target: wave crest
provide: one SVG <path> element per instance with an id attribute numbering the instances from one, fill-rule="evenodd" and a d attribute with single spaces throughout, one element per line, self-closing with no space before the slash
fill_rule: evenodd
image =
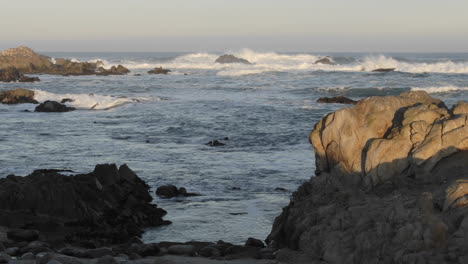
<path id="1" fill-rule="evenodd" d="M 131 103 L 136 103 L 154 100 L 161 100 L 161 98 L 157 98 L 141 97 L 136 98 L 120 97 L 104 95 L 88 94 L 58 94 L 40 90 L 34 90 L 34 99 L 39 102 L 43 102 L 48 100 L 60 102 L 64 99 L 71 99 L 71 101 L 67 102 L 66 101 L 66 105 L 74 107 L 78 109 L 86 109 L 101 110 L 105 110 Z"/>

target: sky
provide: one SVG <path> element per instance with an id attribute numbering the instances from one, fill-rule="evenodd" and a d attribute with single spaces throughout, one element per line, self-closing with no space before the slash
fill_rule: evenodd
<path id="1" fill-rule="evenodd" d="M 394 0 L 390 1 L 374 0 L 233 0 L 75 0 L 32 0 L 12 1 L 0 0 L 0 49 L 25 45 L 39 51 L 187 51 L 221 51 L 248 48 L 267 51 L 330 52 L 468 52 L 468 0 Z"/>

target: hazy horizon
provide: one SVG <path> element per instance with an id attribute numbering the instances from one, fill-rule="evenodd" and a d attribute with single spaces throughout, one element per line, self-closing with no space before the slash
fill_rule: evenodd
<path id="1" fill-rule="evenodd" d="M 265 0 L 228 2 L 216 0 L 183 1 L 149 1 L 145 0 L 125 1 L 92 1 L 68 2 L 56 0 L 35 1 L 27 0 L 19 2 L 7 2 L 2 4 L 2 14 L 0 21 L 3 26 L 0 50 L 23 45 L 44 52 L 201 52 L 220 52 L 245 48 L 263 51 L 290 52 L 468 52 L 468 17 L 464 14 L 468 7 L 468 2 L 459 0 L 443 3 L 436 0 L 415 0 L 410 2 L 399 0 L 388 2 L 361 0 L 352 2 L 343 0 L 319 1 L 296 0 L 291 2 L 272 0 Z"/>

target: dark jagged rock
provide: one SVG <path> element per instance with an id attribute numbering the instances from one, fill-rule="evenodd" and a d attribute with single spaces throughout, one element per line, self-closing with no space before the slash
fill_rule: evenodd
<path id="1" fill-rule="evenodd" d="M 253 247 L 264 248 L 265 246 L 264 242 L 262 240 L 253 238 L 251 237 L 250 236 L 246 242 L 245 241 L 245 246 L 248 247 Z"/>
<path id="2" fill-rule="evenodd" d="M 212 147 L 225 146 L 226 144 L 221 142 L 220 140 L 215 140 L 209 141 L 208 143 L 204 144 Z M 229 138 L 225 137 L 227 138 L 221 139 L 224 140 L 229 140 Z"/>
<path id="3" fill-rule="evenodd" d="M 316 61 L 315 60 L 315 64 L 319 64 L 332 65 L 336 65 L 336 63 L 334 63 L 329 57 L 325 57 L 323 58 Z"/>
<path id="4" fill-rule="evenodd" d="M 34 98 L 34 91 L 25 89 L 14 89 L 16 90 L 12 90 L 1 92 L 0 93 L 0 102 L 3 104 L 16 104 L 29 103 L 38 104 L 38 103 Z"/>
<path id="5" fill-rule="evenodd" d="M 130 70 L 121 65 L 117 65 L 119 66 L 113 66 L 109 69 L 106 69 L 102 67 L 100 67 L 99 66 L 97 75 L 105 75 L 103 76 L 112 75 L 125 75 L 131 72 L 130 71 Z"/>
<path id="6" fill-rule="evenodd" d="M 150 202 L 152 198 L 148 191 L 150 187 L 125 165 L 119 167 L 113 164 L 104 164 L 96 166 L 92 173 L 69 176 L 62 175 L 54 171 L 38 170 L 27 176 L 23 177 L 10 175 L 6 178 L 0 179 L 0 226 L 6 226 L 13 229 L 18 228 L 39 230 L 41 239 L 51 239 L 68 242 L 72 244 L 95 247 L 126 242 L 136 236 L 141 236 L 144 227 L 164 225 L 171 223 L 162 219 L 166 212 Z"/>
<path id="7" fill-rule="evenodd" d="M 169 74 L 167 73 L 171 72 L 171 70 L 162 68 L 163 67 L 157 67 L 152 70 L 148 71 L 149 74 Z"/>
<path id="8" fill-rule="evenodd" d="M 330 103 L 347 104 L 355 104 L 358 102 L 356 101 L 351 99 L 343 96 L 338 96 L 336 97 L 322 97 L 317 100 L 317 103 Z"/>
<path id="9" fill-rule="evenodd" d="M 186 188 L 182 187 L 178 188 L 176 186 L 172 185 L 165 185 L 157 188 L 156 193 L 159 197 L 164 198 L 171 198 L 179 196 L 185 197 L 194 196 L 200 196 L 200 194 L 187 192 Z"/>
<path id="10" fill-rule="evenodd" d="M 247 64 L 251 64 L 248 60 L 241 58 L 239 58 L 235 56 L 230 54 L 226 54 L 219 57 L 215 60 L 215 63 L 227 64 L 228 63 L 236 63 Z"/>
<path id="11" fill-rule="evenodd" d="M 372 70 L 372 72 L 391 72 L 395 71 L 395 68 L 380 68 Z"/>
<path id="12" fill-rule="evenodd" d="M 76 110 L 75 108 L 71 107 L 67 107 L 66 105 L 53 101 L 46 101 L 36 106 L 35 111 L 36 112 L 67 112 Z"/>
<path id="13" fill-rule="evenodd" d="M 468 103 L 462 101 L 449 110 L 440 100 L 431 97 L 425 92 L 404 92 L 399 96 L 372 97 L 361 100 L 353 107 L 341 109 L 322 118 L 315 126 L 310 136 L 316 155 L 316 176 L 305 183 L 294 193 L 290 203 L 275 220 L 272 230 L 267 240 L 269 245 L 281 249 L 279 255 L 289 255 L 285 263 L 297 263 L 298 258 L 308 263 L 464 263 L 468 256 L 465 239 L 468 232 L 468 145 L 466 139 L 468 135 Z"/>

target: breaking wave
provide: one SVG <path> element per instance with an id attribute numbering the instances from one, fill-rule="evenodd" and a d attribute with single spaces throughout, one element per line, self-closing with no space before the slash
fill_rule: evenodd
<path id="1" fill-rule="evenodd" d="M 141 97 L 137 98 L 119 97 L 106 95 L 88 94 L 58 94 L 40 90 L 34 90 L 34 99 L 39 102 L 43 102 L 48 100 L 60 102 L 64 99 L 71 99 L 65 103 L 66 105 L 80 109 L 105 110 L 131 103 L 148 102 L 146 101 L 162 100 L 158 97 Z"/>
<path id="2" fill-rule="evenodd" d="M 442 86 L 440 87 L 414 87 L 410 89 L 413 91 L 425 91 L 429 93 L 446 93 L 455 92 L 468 91 L 468 87 L 449 86 Z"/>
<path id="3" fill-rule="evenodd" d="M 250 61 L 252 65 L 235 63 L 233 64 L 225 64 L 215 63 L 215 60 L 222 54 L 204 53 L 195 53 L 178 56 L 171 59 L 160 60 L 156 59 L 135 61 L 121 61 L 118 63 L 130 69 L 149 69 L 160 66 L 174 70 L 211 70 L 216 71 L 216 74 L 224 76 L 237 76 L 270 72 L 332 71 L 339 72 L 357 72 L 361 71 L 370 72 L 376 69 L 387 68 L 394 68 L 396 72 L 419 73 L 468 73 L 468 62 L 455 62 L 448 60 L 444 61 L 426 62 L 415 62 L 401 61 L 395 58 L 383 55 L 375 56 L 368 56 L 360 59 L 332 65 L 324 64 L 315 64 L 317 60 L 327 57 L 326 55 L 298 54 L 282 54 L 271 52 L 258 52 L 248 49 L 244 49 L 236 52 L 226 52 L 235 56 Z M 106 68 L 117 64 L 102 60 Z"/>

